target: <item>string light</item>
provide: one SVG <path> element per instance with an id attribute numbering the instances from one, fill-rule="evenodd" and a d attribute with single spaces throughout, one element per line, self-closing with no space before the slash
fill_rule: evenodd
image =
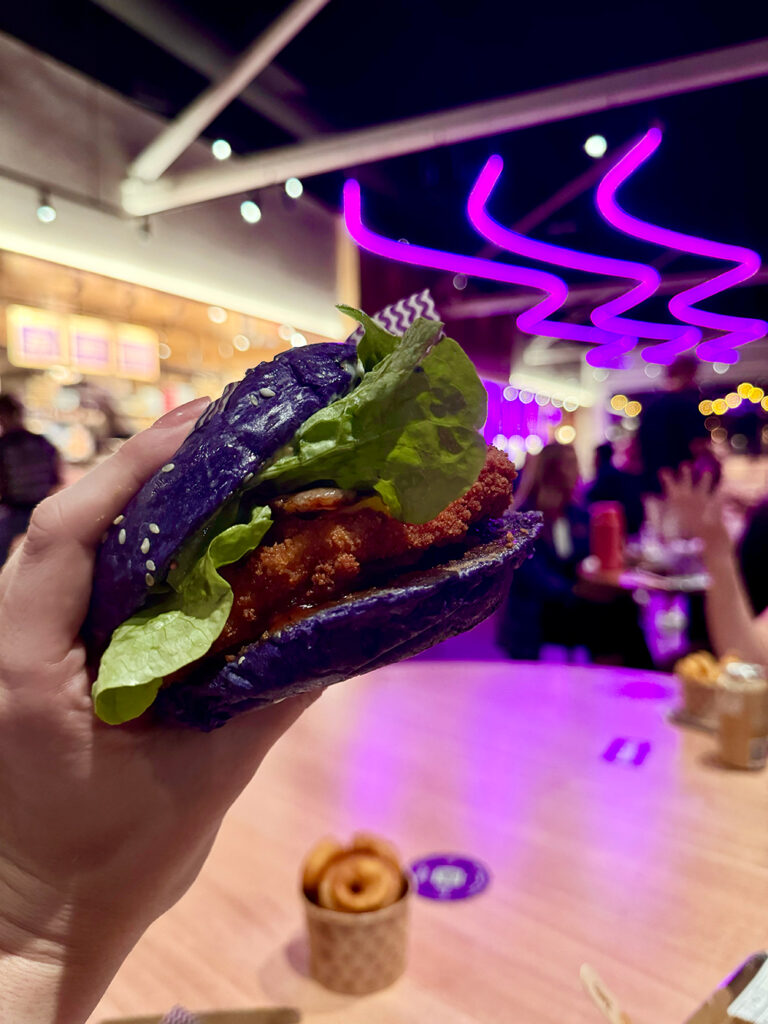
<path id="1" fill-rule="evenodd" d="M 704 400 L 699 403 L 698 409 L 700 413 L 705 416 L 711 416 L 713 409 L 713 405 L 712 401 L 708 400 Z"/>
<path id="2" fill-rule="evenodd" d="M 238 334 L 233 339 L 233 346 L 239 351 L 244 352 L 248 350 L 250 346 L 250 343 L 248 337 L 242 334 Z"/>
<path id="3" fill-rule="evenodd" d="M 741 404 L 742 400 L 738 394 L 734 392 L 731 392 L 726 395 L 724 400 L 728 408 L 735 409 Z"/>
<path id="4" fill-rule="evenodd" d="M 642 404 L 638 401 L 629 401 L 625 406 L 623 412 L 628 416 L 633 418 L 639 415 L 642 410 Z"/>
<path id="5" fill-rule="evenodd" d="M 618 412 L 622 411 L 626 406 L 628 402 L 627 396 L 623 394 L 615 394 L 610 400 L 611 408 Z"/>
<path id="6" fill-rule="evenodd" d="M 227 312 L 222 307 L 216 306 L 209 306 L 207 313 L 210 321 L 217 324 L 223 324 L 227 319 Z"/>
<path id="7" fill-rule="evenodd" d="M 555 431 L 555 439 L 562 444 L 571 444 L 575 440 L 576 434 L 575 428 L 569 424 L 561 424 Z"/>
<path id="8" fill-rule="evenodd" d="M 739 384 L 737 391 L 738 396 L 744 399 L 748 398 L 750 392 L 753 388 L 753 384 L 746 382 Z"/>
<path id="9" fill-rule="evenodd" d="M 763 400 L 765 393 L 763 389 L 759 387 L 752 387 L 747 397 L 750 402 L 754 404 L 758 404 Z"/>
<path id="10" fill-rule="evenodd" d="M 303 193 L 303 185 L 299 178 L 291 177 L 286 180 L 284 188 L 287 195 L 293 199 L 298 199 Z"/>
<path id="11" fill-rule="evenodd" d="M 712 410 L 714 414 L 718 415 L 724 415 L 728 409 L 728 405 L 724 399 L 715 399 L 712 404 Z"/>

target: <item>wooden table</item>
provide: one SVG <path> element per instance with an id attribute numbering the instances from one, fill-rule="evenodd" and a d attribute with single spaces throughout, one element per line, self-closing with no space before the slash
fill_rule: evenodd
<path id="1" fill-rule="evenodd" d="M 410 662 L 331 689 L 284 739 L 229 814 L 203 873 L 188 895 L 149 931 L 125 964 L 91 1020 L 166 1011 L 177 1001 L 193 1009 L 279 1005 L 298 1007 L 307 1023 L 337 1024 L 597 1024 L 598 1015 L 579 987 L 578 970 L 584 960 L 595 966 L 639 1024 L 680 1024 L 731 969 L 768 940 L 768 778 L 765 773 L 727 772 L 711 761 L 712 737 L 671 726 L 665 716 L 674 700 L 674 685 L 668 676 L 631 670 L 510 663 Z M 362 1000 L 328 993 L 306 977 L 297 877 L 299 862 L 314 840 L 329 832 L 342 837 L 363 827 L 394 839 L 408 860 L 435 851 L 462 851 L 487 863 L 494 877 L 486 892 L 459 903 L 414 900 L 410 970 L 392 989 Z M 642 765 L 602 756 L 616 738 L 651 743 Z"/>

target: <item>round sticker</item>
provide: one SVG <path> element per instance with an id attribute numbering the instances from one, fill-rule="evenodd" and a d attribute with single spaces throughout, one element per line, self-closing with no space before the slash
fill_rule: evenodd
<path id="1" fill-rule="evenodd" d="M 415 884 L 416 892 L 423 897 L 439 900 L 455 900 L 464 899 L 482 892 L 490 882 L 490 871 L 480 862 L 468 857 L 456 854 L 435 854 L 413 862 L 410 867 Z"/>

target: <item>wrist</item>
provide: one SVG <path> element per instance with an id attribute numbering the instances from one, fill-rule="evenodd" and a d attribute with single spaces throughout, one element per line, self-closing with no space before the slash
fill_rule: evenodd
<path id="1" fill-rule="evenodd" d="M 717 527 L 702 534 L 702 556 L 706 566 L 712 568 L 722 564 L 731 563 L 733 559 L 733 547 L 729 535 L 723 526 L 718 524 Z"/>
<path id="2" fill-rule="evenodd" d="M 81 1024 L 87 1019 L 138 936 L 129 929 L 75 900 L 68 894 L 31 876 L 14 864 L 0 860 L 0 1021 L 12 1021 L 16 1024 Z"/>

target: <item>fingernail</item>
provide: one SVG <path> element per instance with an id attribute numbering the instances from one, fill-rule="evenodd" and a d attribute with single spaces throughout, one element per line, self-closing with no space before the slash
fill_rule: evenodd
<path id="1" fill-rule="evenodd" d="M 153 428 L 163 428 L 176 427 L 198 418 L 210 403 L 210 397 L 205 396 L 188 402 L 168 412 L 161 417 L 153 424 Z"/>

